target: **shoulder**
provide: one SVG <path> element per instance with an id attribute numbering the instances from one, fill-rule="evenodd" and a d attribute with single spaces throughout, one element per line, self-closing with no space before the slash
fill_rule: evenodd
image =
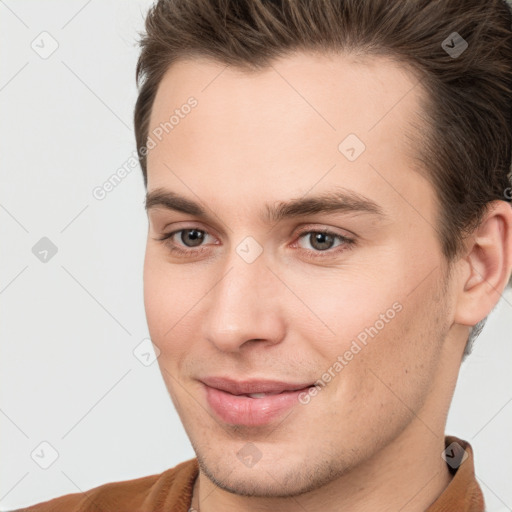
<path id="1" fill-rule="evenodd" d="M 182 463 L 161 473 L 130 480 L 112 482 L 104 484 L 83 492 L 69 494 L 12 511 L 14 512 L 109 512 L 114 510 L 118 512 L 149 511 L 160 509 L 164 504 L 166 510 L 172 505 L 174 511 L 183 508 L 187 510 L 190 502 L 193 484 L 198 472 L 197 458 L 193 458 Z"/>

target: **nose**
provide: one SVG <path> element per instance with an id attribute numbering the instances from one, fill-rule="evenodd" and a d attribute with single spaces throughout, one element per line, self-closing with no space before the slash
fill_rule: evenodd
<path id="1" fill-rule="evenodd" d="M 286 322 L 283 313 L 283 304 L 280 300 L 282 290 L 279 281 L 268 268 L 262 256 L 252 263 L 247 263 L 235 253 L 229 260 L 210 293 L 208 300 L 203 301 L 202 329 L 204 337 L 221 351 L 228 352 L 236 352 L 255 343 L 269 345 L 277 344 L 284 338 Z"/>

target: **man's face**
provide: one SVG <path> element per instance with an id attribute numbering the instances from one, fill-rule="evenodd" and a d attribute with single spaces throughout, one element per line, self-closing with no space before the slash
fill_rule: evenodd
<path id="1" fill-rule="evenodd" d="M 156 144 L 148 156 L 148 192 L 172 192 L 200 205 L 206 214 L 179 212 L 154 202 L 148 211 L 149 225 L 144 273 L 145 304 L 151 339 L 161 352 L 158 362 L 170 394 L 205 473 L 221 487 L 241 494 L 290 495 L 321 486 L 378 454 L 401 435 L 418 439 L 441 427 L 443 414 L 437 410 L 443 382 L 440 363 L 453 320 L 453 294 L 446 285 L 445 265 L 436 231 L 438 206 L 432 186 L 413 167 L 408 135 L 415 115 L 419 113 L 420 85 L 402 68 L 380 57 L 359 62 L 347 56 L 326 57 L 297 54 L 280 60 L 267 70 L 252 74 L 201 59 L 182 61 L 172 66 L 160 84 L 148 132 Z M 323 212 L 297 208 L 278 218 L 270 214 L 283 202 L 346 193 L 345 208 Z M 283 392 L 279 396 L 249 397 L 249 391 Z M 172 128 L 161 128 L 173 114 Z M 182 107 L 194 96 L 194 107 Z M 168 241 L 157 240 L 177 231 Z"/>

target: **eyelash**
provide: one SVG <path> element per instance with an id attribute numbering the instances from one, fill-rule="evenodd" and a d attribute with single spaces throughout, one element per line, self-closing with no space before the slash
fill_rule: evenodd
<path id="1" fill-rule="evenodd" d="M 319 233 L 329 235 L 342 241 L 342 243 L 334 248 L 328 249 L 321 251 L 309 249 L 299 249 L 308 253 L 307 257 L 312 259 L 326 257 L 331 257 L 344 251 L 349 250 L 356 244 L 355 240 L 327 229 L 320 229 L 314 230 L 310 229 L 306 229 L 298 233 L 297 239 L 301 238 L 305 235 L 315 234 Z M 161 242 L 173 253 L 183 256 L 196 255 L 200 255 L 207 251 L 209 247 L 201 246 L 197 249 L 183 249 L 169 240 L 176 234 L 191 230 L 196 230 L 208 235 L 208 232 L 194 227 L 187 227 L 168 233 L 159 238 L 154 239 Z"/>

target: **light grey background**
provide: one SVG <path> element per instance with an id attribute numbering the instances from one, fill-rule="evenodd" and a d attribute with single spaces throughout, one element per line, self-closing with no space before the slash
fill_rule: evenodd
<path id="1" fill-rule="evenodd" d="M 140 168 L 136 167 L 101 201 L 92 192 L 133 157 L 135 145 L 131 118 L 136 97 L 134 74 L 138 51 L 136 43 L 149 0 L 0 1 L 0 60 L 1 149 L 0 226 L 2 239 L 0 286 L 1 319 L 0 400 L 1 455 L 0 460 L 0 509 L 8 510 L 115 481 L 131 479 L 161 472 L 195 456 L 166 390 L 156 362 L 147 366 L 147 329 L 143 303 L 142 272 L 147 222 L 143 207 L 144 189 Z M 446 432 L 470 441 L 475 451 L 476 471 L 490 511 L 512 510 L 512 402 L 512 294 L 508 292 L 492 315 L 467 362 L 463 363 Z M 43 262 L 32 252 L 35 245 L 45 236 L 57 247 L 57 253 Z M 52 462 L 53 449 L 59 456 L 46 470 L 41 467 Z"/>

